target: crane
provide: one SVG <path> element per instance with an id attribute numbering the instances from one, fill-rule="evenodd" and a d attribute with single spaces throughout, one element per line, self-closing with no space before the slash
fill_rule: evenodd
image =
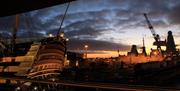
<path id="1" fill-rule="evenodd" d="M 166 44 L 166 42 L 164 41 L 160 41 L 160 37 L 155 31 L 153 27 L 148 18 L 146 13 L 144 13 L 144 16 L 146 20 L 148 26 L 155 40 L 156 41 L 152 44 L 157 46 L 158 47 L 156 48 L 161 50 L 161 46 L 165 46 Z"/>

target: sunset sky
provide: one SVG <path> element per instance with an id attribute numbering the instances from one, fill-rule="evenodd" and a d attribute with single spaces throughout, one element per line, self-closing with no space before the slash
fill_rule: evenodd
<path id="1" fill-rule="evenodd" d="M 147 13 L 150 20 L 155 30 L 160 36 L 162 41 L 167 38 L 167 33 L 170 29 L 173 33 L 176 44 L 180 44 L 180 0 L 78 0 L 71 3 L 68 12 L 62 27 L 62 31 L 64 31 L 66 36 L 70 39 L 68 45 L 68 49 L 72 51 L 77 51 L 82 52 L 85 44 L 89 45 L 88 52 L 89 57 L 99 56 L 97 57 L 106 56 L 117 56 L 117 50 L 120 50 L 121 54 L 126 54 L 126 52 L 130 50 L 132 44 L 134 44 L 141 48 L 142 44 L 142 38 L 144 37 L 145 41 L 145 45 L 148 51 L 151 48 L 157 48 L 152 45 L 154 40 L 152 35 L 150 31 L 147 26 L 143 13 Z M 29 12 L 21 14 L 19 31 L 18 32 L 18 38 L 33 37 L 43 37 L 50 33 L 56 34 L 58 29 L 67 4 L 62 4 L 64 5 L 59 5 L 47 8 Z M 1 36 L 6 37 L 11 36 L 11 32 L 14 24 L 14 16 L 9 16 L 0 18 L 0 30 Z"/>

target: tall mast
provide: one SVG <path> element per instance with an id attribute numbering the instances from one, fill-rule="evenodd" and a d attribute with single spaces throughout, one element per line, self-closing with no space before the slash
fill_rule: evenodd
<path id="1" fill-rule="evenodd" d="M 18 34 L 16 34 L 18 30 L 19 24 L 19 14 L 16 14 L 15 17 L 15 24 L 12 34 L 12 52 L 14 52 L 14 50 L 16 42 L 16 38 L 17 36 L 16 35 Z"/>
<path id="2" fill-rule="evenodd" d="M 60 26 L 57 32 L 57 36 L 56 34 L 57 38 L 61 30 L 65 17 L 69 7 L 70 3 L 69 1 L 68 4 L 66 8 L 65 12 L 62 18 L 62 20 L 60 24 Z"/>

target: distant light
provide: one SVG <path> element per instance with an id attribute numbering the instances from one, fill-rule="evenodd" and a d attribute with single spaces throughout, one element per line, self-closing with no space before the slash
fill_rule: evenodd
<path id="1" fill-rule="evenodd" d="M 30 86 L 31 84 L 31 82 L 28 82 L 24 83 L 24 85 Z"/>
<path id="2" fill-rule="evenodd" d="M 66 37 L 66 41 L 69 41 L 68 37 L 67 39 Z"/>
<path id="3" fill-rule="evenodd" d="M 64 33 L 62 31 L 60 34 L 61 39 L 62 38 L 64 38 Z"/>
<path id="4" fill-rule="evenodd" d="M 66 60 L 65 63 L 66 66 L 69 66 L 70 61 L 68 60 Z"/>
<path id="5" fill-rule="evenodd" d="M 88 48 L 88 45 L 86 45 L 83 47 Z"/>
<path id="6" fill-rule="evenodd" d="M 54 37 L 53 34 L 49 34 L 48 37 Z"/>
<path id="7" fill-rule="evenodd" d="M 55 81 L 55 78 L 52 78 L 52 81 Z"/>
<path id="8" fill-rule="evenodd" d="M 37 87 L 35 85 L 34 90 L 37 90 Z"/>
<path id="9" fill-rule="evenodd" d="M 156 50 L 155 52 L 152 53 L 155 55 L 157 55 L 158 54 Z"/>
<path id="10" fill-rule="evenodd" d="M 70 62 L 68 59 L 67 61 L 68 65 Z"/>
<path id="11" fill-rule="evenodd" d="M 88 45 L 83 46 L 85 47 L 85 53 L 86 51 L 85 55 L 86 60 L 87 59 L 87 55 Z"/>
<path id="12" fill-rule="evenodd" d="M 16 91 L 19 91 L 20 89 L 20 87 L 18 87 L 17 86 Z"/>
<path id="13" fill-rule="evenodd" d="M 76 62 L 76 66 L 79 66 L 79 62 L 77 60 Z"/>

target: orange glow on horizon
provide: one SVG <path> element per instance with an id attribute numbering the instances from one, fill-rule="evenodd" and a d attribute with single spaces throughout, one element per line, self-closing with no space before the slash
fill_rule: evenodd
<path id="1" fill-rule="evenodd" d="M 118 57 L 118 51 L 92 51 L 95 53 L 89 53 L 87 54 L 87 58 L 105 58 L 114 57 Z M 156 46 L 150 46 L 152 47 L 148 46 L 147 45 L 146 50 L 147 54 L 149 55 L 151 51 L 151 47 L 153 49 L 156 49 Z M 128 52 L 130 52 L 130 49 L 126 51 L 119 51 L 119 55 L 127 55 Z M 162 50 L 165 50 L 167 48 L 163 47 L 162 46 Z M 141 50 L 140 52 L 141 49 L 138 49 L 138 52 L 141 53 Z"/>
<path id="2" fill-rule="evenodd" d="M 91 53 L 87 54 L 87 58 L 105 58 L 114 57 L 118 57 L 118 52 L 116 51 L 95 51 L 95 53 Z M 128 52 L 120 51 L 119 54 L 122 55 L 126 55 L 127 53 Z M 97 53 L 96 54 L 96 52 L 97 52 Z"/>

